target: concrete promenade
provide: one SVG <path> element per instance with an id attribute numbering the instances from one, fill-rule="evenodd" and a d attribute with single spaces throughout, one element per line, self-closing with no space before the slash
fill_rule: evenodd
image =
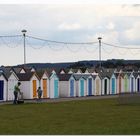
<path id="1" fill-rule="evenodd" d="M 38 100 L 38 99 L 24 100 L 24 103 L 40 103 L 49 102 L 47 103 L 53 102 L 51 103 L 55 102 L 53 103 L 58 102 L 73 101 L 82 100 L 91 100 L 96 99 L 94 100 L 99 99 L 104 99 L 113 98 L 117 98 L 120 96 L 116 95 L 105 95 L 101 96 L 102 95 L 98 96 L 92 96 L 78 97 L 70 97 L 64 98 L 50 99 L 44 99 Z M 0 105 L 8 104 L 12 104 L 14 102 L 12 101 L 0 101 Z"/>

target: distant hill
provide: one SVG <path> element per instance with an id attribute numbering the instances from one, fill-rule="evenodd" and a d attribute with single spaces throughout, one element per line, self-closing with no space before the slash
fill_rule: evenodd
<path id="1" fill-rule="evenodd" d="M 99 65 L 99 61 L 97 60 L 86 60 L 82 61 L 74 62 L 56 63 L 29 63 L 25 65 L 29 67 L 44 68 L 69 68 L 84 67 L 98 67 Z M 116 59 L 110 59 L 108 60 L 103 60 L 102 62 L 102 66 L 105 67 L 115 67 L 120 66 L 133 65 L 137 67 L 140 67 L 140 60 L 132 60 Z M 24 65 L 16 65 L 18 66 L 14 66 L 17 67 L 22 66 Z"/>

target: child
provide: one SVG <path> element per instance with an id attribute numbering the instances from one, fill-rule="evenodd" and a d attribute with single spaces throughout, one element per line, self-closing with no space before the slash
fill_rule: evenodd
<path id="1" fill-rule="evenodd" d="M 41 87 L 38 87 L 37 91 L 38 95 L 38 98 L 41 99 L 42 93 Z"/>

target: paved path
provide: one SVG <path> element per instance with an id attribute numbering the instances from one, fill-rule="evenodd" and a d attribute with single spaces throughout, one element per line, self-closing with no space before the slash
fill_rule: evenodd
<path id="1" fill-rule="evenodd" d="M 41 99 L 41 101 L 36 100 L 38 99 L 24 100 L 24 103 L 34 103 L 43 102 L 41 103 L 46 102 L 60 102 L 69 101 L 84 100 L 99 99 L 105 99 L 112 98 L 116 98 L 119 96 L 117 95 L 106 95 L 102 96 L 93 96 L 79 97 L 72 97 L 74 98 L 70 97 L 66 98 L 50 99 Z M 4 102 L 0 102 L 0 105 L 7 104 L 12 104 L 12 101 L 2 101 Z"/>

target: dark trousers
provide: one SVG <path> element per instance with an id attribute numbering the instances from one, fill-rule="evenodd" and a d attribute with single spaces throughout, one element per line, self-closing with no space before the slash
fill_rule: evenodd
<path id="1" fill-rule="evenodd" d="M 17 104 L 17 99 L 18 93 L 16 92 L 14 92 L 14 99 L 13 104 Z"/>

